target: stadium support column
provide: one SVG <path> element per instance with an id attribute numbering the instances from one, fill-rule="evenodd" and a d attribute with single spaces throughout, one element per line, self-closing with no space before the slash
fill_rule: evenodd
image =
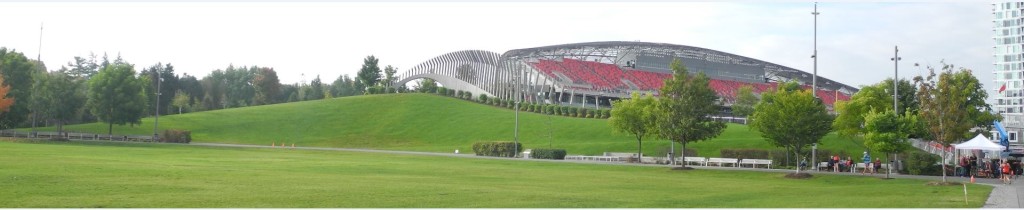
<path id="1" fill-rule="evenodd" d="M 574 91 L 575 93 L 574 89 L 570 91 L 569 98 L 569 106 L 571 106 L 573 104 L 574 100 L 574 94 L 575 96 Z"/>

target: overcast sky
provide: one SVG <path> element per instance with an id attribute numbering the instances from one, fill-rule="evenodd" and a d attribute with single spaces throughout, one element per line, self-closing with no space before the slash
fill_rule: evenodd
<path id="1" fill-rule="evenodd" d="M 41 58 L 52 71 L 79 56 L 108 53 L 112 58 L 119 54 L 139 69 L 160 62 L 173 64 L 178 71 L 201 77 L 216 69 L 225 69 L 230 63 L 239 66 L 266 66 L 276 68 L 283 83 L 300 82 L 303 73 L 307 82 L 319 75 L 326 84 L 343 74 L 355 75 L 366 55 L 377 55 L 381 64 L 399 67 L 399 73 L 421 62 L 450 51 L 477 49 L 501 53 L 513 49 L 592 41 L 636 41 L 668 43 L 708 48 L 759 59 L 811 72 L 814 24 L 812 2 L 762 3 L 740 2 L 712 3 L 675 2 L 535 2 L 303 2 L 299 3 L 265 2 L 170 3 L 134 2 L 77 3 L 73 2 L 0 2 L 0 46 L 15 49 L 34 59 L 39 51 L 40 23 L 44 24 Z M 893 75 L 893 46 L 900 45 L 900 77 L 907 78 L 920 74 L 924 65 L 938 66 L 941 61 L 972 69 L 992 95 L 997 85 L 992 82 L 992 3 L 872 3 L 827 2 L 818 4 L 818 75 L 855 86 L 872 84 Z"/>

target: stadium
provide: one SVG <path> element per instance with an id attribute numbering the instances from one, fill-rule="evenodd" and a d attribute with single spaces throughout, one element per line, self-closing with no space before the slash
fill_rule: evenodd
<path id="1" fill-rule="evenodd" d="M 423 62 L 398 75 L 394 85 L 404 85 L 410 81 L 423 78 L 431 78 L 447 88 L 471 92 L 475 95 L 484 94 L 506 100 L 513 99 L 518 95 L 525 102 L 570 105 L 605 108 L 610 107 L 610 100 L 629 97 L 631 92 L 656 93 L 663 84 L 663 80 L 671 77 L 670 62 L 679 58 L 691 73 L 703 72 L 711 78 L 710 85 L 718 94 L 727 108 L 731 105 L 740 86 L 751 85 L 756 94 L 773 89 L 777 86 L 778 82 L 795 81 L 809 89 L 812 83 L 812 73 L 752 58 L 705 48 L 673 44 L 642 42 L 612 41 L 567 44 L 509 50 L 502 54 L 480 50 L 468 50 L 446 53 Z M 817 94 L 831 111 L 833 103 L 842 100 L 848 100 L 857 88 L 819 76 Z"/>

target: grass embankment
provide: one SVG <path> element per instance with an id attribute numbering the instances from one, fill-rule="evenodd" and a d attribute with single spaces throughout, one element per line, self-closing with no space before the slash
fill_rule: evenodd
<path id="1" fill-rule="evenodd" d="M 445 152 L 452 152 L 457 149 L 463 152 L 471 152 L 471 145 L 476 141 L 513 140 L 515 117 L 513 110 L 485 105 L 463 100 L 427 94 L 389 94 L 360 96 L 210 111 L 160 117 L 160 129 L 177 129 L 192 130 L 194 142 L 208 142 L 265 145 L 284 143 L 302 146 L 361 148 Z M 636 139 L 626 134 L 614 134 L 606 119 L 585 119 L 520 112 L 520 141 L 527 148 L 564 148 L 571 154 L 600 154 L 604 152 L 635 152 L 637 147 Z M 757 132 L 739 124 L 729 124 L 727 130 L 716 139 L 686 145 L 697 150 L 700 156 L 718 156 L 721 148 L 741 149 L 746 148 L 776 149 L 763 140 Z M 825 137 L 819 148 L 856 154 L 865 149 L 859 140 L 838 137 L 833 134 Z M 143 118 L 141 126 L 114 126 L 114 133 L 125 134 L 152 135 L 153 118 Z M 643 147 L 645 155 L 665 154 L 669 147 L 669 141 L 646 138 Z M 107 125 L 102 123 L 69 125 L 66 129 L 95 133 L 107 133 Z"/>
<path id="2" fill-rule="evenodd" d="M 923 180 L 903 179 L 887 180 L 863 176 L 820 175 L 808 180 L 785 179 L 782 173 L 706 170 L 674 171 L 667 168 L 620 165 L 602 165 L 370 153 L 276 149 L 217 148 L 179 145 L 81 142 L 44 144 L 0 142 L 0 190 L 0 208 L 41 207 L 369 207 L 624 207 L 673 208 L 696 207 L 722 207 L 743 208 L 766 207 L 860 208 L 919 208 L 981 207 L 993 187 L 969 184 L 969 205 L 964 205 L 962 186 L 927 186 Z"/>

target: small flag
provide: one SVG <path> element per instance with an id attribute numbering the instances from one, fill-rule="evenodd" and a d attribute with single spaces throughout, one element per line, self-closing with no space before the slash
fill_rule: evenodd
<path id="1" fill-rule="evenodd" d="M 998 92 L 1001 93 L 1004 91 L 1005 91 L 1006 87 L 1006 86 L 1005 82 L 1000 88 Z"/>

